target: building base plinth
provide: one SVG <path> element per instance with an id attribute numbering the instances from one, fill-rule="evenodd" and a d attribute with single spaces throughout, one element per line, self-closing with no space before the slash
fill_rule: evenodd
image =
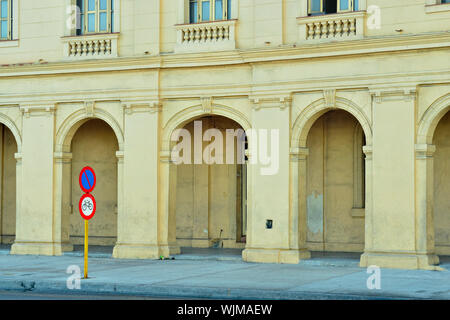
<path id="1" fill-rule="evenodd" d="M 162 256 L 167 257 L 169 256 L 169 246 L 148 245 L 142 244 L 116 244 L 114 247 L 112 257 L 122 259 L 158 259 Z"/>
<path id="2" fill-rule="evenodd" d="M 438 270 L 444 270 L 438 266 L 439 262 L 438 256 L 434 254 L 425 254 L 403 253 L 399 253 L 379 252 L 375 253 L 371 252 L 367 252 L 361 255 L 360 264 L 361 267 L 377 266 L 381 268 L 406 269 Z"/>
<path id="3" fill-rule="evenodd" d="M 305 249 L 296 250 L 282 249 L 254 249 L 250 248 L 246 249 L 242 252 L 242 257 L 244 261 L 248 262 L 269 263 L 293 264 L 297 264 L 301 260 L 306 259 L 310 259 L 311 255 L 309 251 Z"/>
<path id="4" fill-rule="evenodd" d="M 63 252 L 69 252 L 73 251 L 73 244 L 69 243 L 62 243 L 61 246 L 62 244 L 62 248 Z"/>
<path id="5" fill-rule="evenodd" d="M 10 254 L 15 255 L 41 255 L 54 256 L 58 256 L 63 254 L 63 244 L 59 243 L 37 242 L 25 242 L 15 241 L 11 247 Z"/>
<path id="6" fill-rule="evenodd" d="M 181 250 L 179 246 L 175 245 L 169 245 L 169 255 L 176 255 L 181 253 Z"/>

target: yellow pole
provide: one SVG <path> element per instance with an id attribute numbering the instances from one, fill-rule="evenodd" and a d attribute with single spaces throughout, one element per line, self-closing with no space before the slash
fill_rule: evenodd
<path id="1" fill-rule="evenodd" d="M 88 220 L 85 220 L 85 235 L 84 254 L 84 278 L 87 279 L 88 277 Z"/>

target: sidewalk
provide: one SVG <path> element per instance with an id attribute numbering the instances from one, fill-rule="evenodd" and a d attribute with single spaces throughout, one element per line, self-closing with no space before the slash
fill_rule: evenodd
<path id="1" fill-rule="evenodd" d="M 81 290 L 67 290 L 67 280 L 70 275 L 65 272 L 70 265 L 77 265 L 83 271 L 83 258 L 80 247 L 74 252 L 58 257 L 32 256 L 16 256 L 8 254 L 8 247 L 0 246 L 0 290 L 32 290 L 38 292 L 55 292 L 79 295 L 83 293 L 135 295 L 200 298 L 231 299 L 450 299 L 450 271 L 401 270 L 381 269 L 381 290 L 369 290 L 366 285 L 369 275 L 364 268 L 358 268 L 358 254 L 314 254 L 312 259 L 303 261 L 297 265 L 257 264 L 243 262 L 240 258 L 240 250 L 195 249 L 185 250 L 186 254 L 176 256 L 174 260 L 133 260 L 111 259 L 109 248 L 92 248 L 89 260 L 89 279 L 81 279 Z M 450 270 L 450 257 L 442 257 L 441 267 Z"/>

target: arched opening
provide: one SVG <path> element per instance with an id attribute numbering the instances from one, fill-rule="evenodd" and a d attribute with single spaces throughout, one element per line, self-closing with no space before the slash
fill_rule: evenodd
<path id="1" fill-rule="evenodd" d="M 71 150 L 72 158 L 70 171 L 65 175 L 64 179 L 70 179 L 71 213 L 68 222 L 70 226 L 68 230 L 70 237 L 70 243 L 74 245 L 82 245 L 84 242 L 84 221 L 78 211 L 78 206 L 79 200 L 83 192 L 79 185 L 79 174 L 82 168 L 86 166 L 92 167 L 95 171 L 97 180 L 95 190 L 91 193 L 95 196 L 97 207 L 95 215 L 89 222 L 89 245 L 110 246 L 112 251 L 112 246 L 117 242 L 117 216 L 118 212 L 117 201 L 117 192 L 118 184 L 116 151 L 118 151 L 118 141 L 113 130 L 105 121 L 98 119 L 90 119 L 82 124 L 76 131 L 71 141 Z"/>
<path id="2" fill-rule="evenodd" d="M 450 169 L 450 110 L 440 120 L 434 132 L 433 143 L 436 148 L 434 155 L 433 167 L 434 173 L 433 181 L 434 203 L 434 208 L 433 212 L 434 216 L 435 242 L 435 246 L 436 254 L 443 256 L 450 256 Z M 441 262 L 444 259 L 440 258 Z"/>
<path id="3" fill-rule="evenodd" d="M 10 129 L 1 123 L 0 126 L 0 193 L 1 197 L 0 208 L 0 244 L 10 245 L 14 242 L 16 231 L 16 163 L 15 154 L 18 150 L 16 141 L 14 136 Z"/>
<path id="4" fill-rule="evenodd" d="M 179 163 L 171 163 L 170 168 L 171 181 L 169 195 L 170 195 L 169 226 L 170 232 L 183 253 L 189 252 L 189 248 L 230 248 L 241 249 L 245 248 L 247 214 L 246 205 L 247 175 L 244 152 L 246 144 L 244 129 L 236 122 L 223 116 L 206 116 L 191 121 L 174 131 L 171 140 L 171 150 L 178 148 Z"/>
<path id="5" fill-rule="evenodd" d="M 321 115 L 314 123 L 309 131 L 306 144 L 309 151 L 307 159 L 307 182 L 306 191 L 307 227 L 306 244 L 308 249 L 312 251 L 353 252 L 360 252 L 364 251 L 365 211 L 365 162 L 362 147 L 366 144 L 364 132 L 358 120 L 349 112 L 342 110 L 333 110 Z"/>

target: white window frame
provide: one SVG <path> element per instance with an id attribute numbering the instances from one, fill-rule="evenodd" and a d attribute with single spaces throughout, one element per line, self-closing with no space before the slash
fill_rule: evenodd
<path id="1" fill-rule="evenodd" d="M 450 11 L 450 3 L 443 3 L 442 0 L 426 0 L 425 3 L 425 12 L 428 13 L 446 12 Z"/>
<path id="2" fill-rule="evenodd" d="M 309 15 L 310 14 L 310 10 L 309 9 L 311 0 L 297 0 L 298 13 L 298 17 L 305 17 Z M 358 11 L 366 11 L 367 9 L 367 0 L 359 0 L 359 7 Z M 338 10 L 337 14 L 338 13 L 350 12 L 354 10 L 350 10 L 340 11 Z M 339 0 L 336 0 L 338 5 L 339 7 Z M 323 12 L 323 3 L 321 8 Z"/>
<path id="3" fill-rule="evenodd" d="M 121 0 L 113 0 L 114 4 L 113 21 L 114 19 L 113 29 L 106 32 L 105 31 L 99 32 L 83 33 L 78 36 L 83 36 L 92 34 L 103 33 L 120 33 L 121 27 L 121 23 L 120 19 L 121 15 Z M 64 19 L 64 24 L 65 36 L 77 36 L 77 31 L 76 27 L 72 28 L 68 28 L 67 24 L 67 20 L 70 19 L 70 15 L 74 12 L 71 8 L 76 8 L 77 2 L 76 0 L 65 0 L 65 7 L 64 7 L 66 19 Z M 86 24 L 86 18 L 85 21 Z M 98 21 L 98 16 L 97 19 Z"/>
<path id="4" fill-rule="evenodd" d="M 178 13 L 177 24 L 189 24 L 190 22 L 190 0 L 178 0 Z M 239 0 L 232 0 L 231 5 L 231 16 L 229 11 L 227 14 L 227 19 L 229 20 L 233 20 L 238 19 L 238 14 Z M 214 18 L 214 15 L 213 6 L 210 5 L 210 17 Z M 198 23 L 212 21 L 215 19 L 211 19 L 207 21 L 198 21 Z M 225 5 L 223 9 L 226 9 Z M 214 2 L 214 0 L 211 1 Z"/>
<path id="5" fill-rule="evenodd" d="M 81 35 L 95 34 L 102 33 L 112 33 L 112 28 L 111 19 L 112 15 L 111 10 L 111 1 L 107 0 L 107 6 L 106 10 L 100 10 L 100 0 L 95 0 L 95 6 L 94 10 L 89 10 L 89 2 L 92 0 L 81 0 L 85 2 L 84 3 L 85 12 L 84 13 L 84 25 L 82 26 L 82 30 Z M 107 15 L 106 30 L 100 30 L 100 13 L 106 13 Z M 95 18 L 95 27 L 93 31 L 88 30 L 89 25 L 89 21 L 88 16 L 94 14 Z"/>
<path id="6" fill-rule="evenodd" d="M 6 42 L 4 41 L 10 42 L 18 39 L 18 28 L 19 24 L 18 22 L 19 16 L 18 11 L 19 13 L 18 0 L 9 0 L 8 3 L 8 15 L 7 19 L 8 23 L 8 29 L 9 27 L 7 38 L 0 38 L 1 43 L 2 42 Z M 3 43 L 0 47 L 4 47 Z M 12 8 L 12 16 L 11 13 L 11 6 Z"/>
<path id="7" fill-rule="evenodd" d="M 193 0 L 189 0 L 189 12 L 190 10 L 191 2 L 196 1 L 197 3 L 197 22 L 219 21 L 215 19 L 215 12 L 216 0 Z M 218 19 L 221 20 L 229 20 L 231 16 L 228 12 L 228 1 L 234 2 L 231 0 L 222 0 L 222 19 Z M 209 19 L 205 20 L 203 18 L 203 3 L 205 2 L 209 3 Z M 189 17 L 189 22 L 191 19 L 191 17 Z"/>

